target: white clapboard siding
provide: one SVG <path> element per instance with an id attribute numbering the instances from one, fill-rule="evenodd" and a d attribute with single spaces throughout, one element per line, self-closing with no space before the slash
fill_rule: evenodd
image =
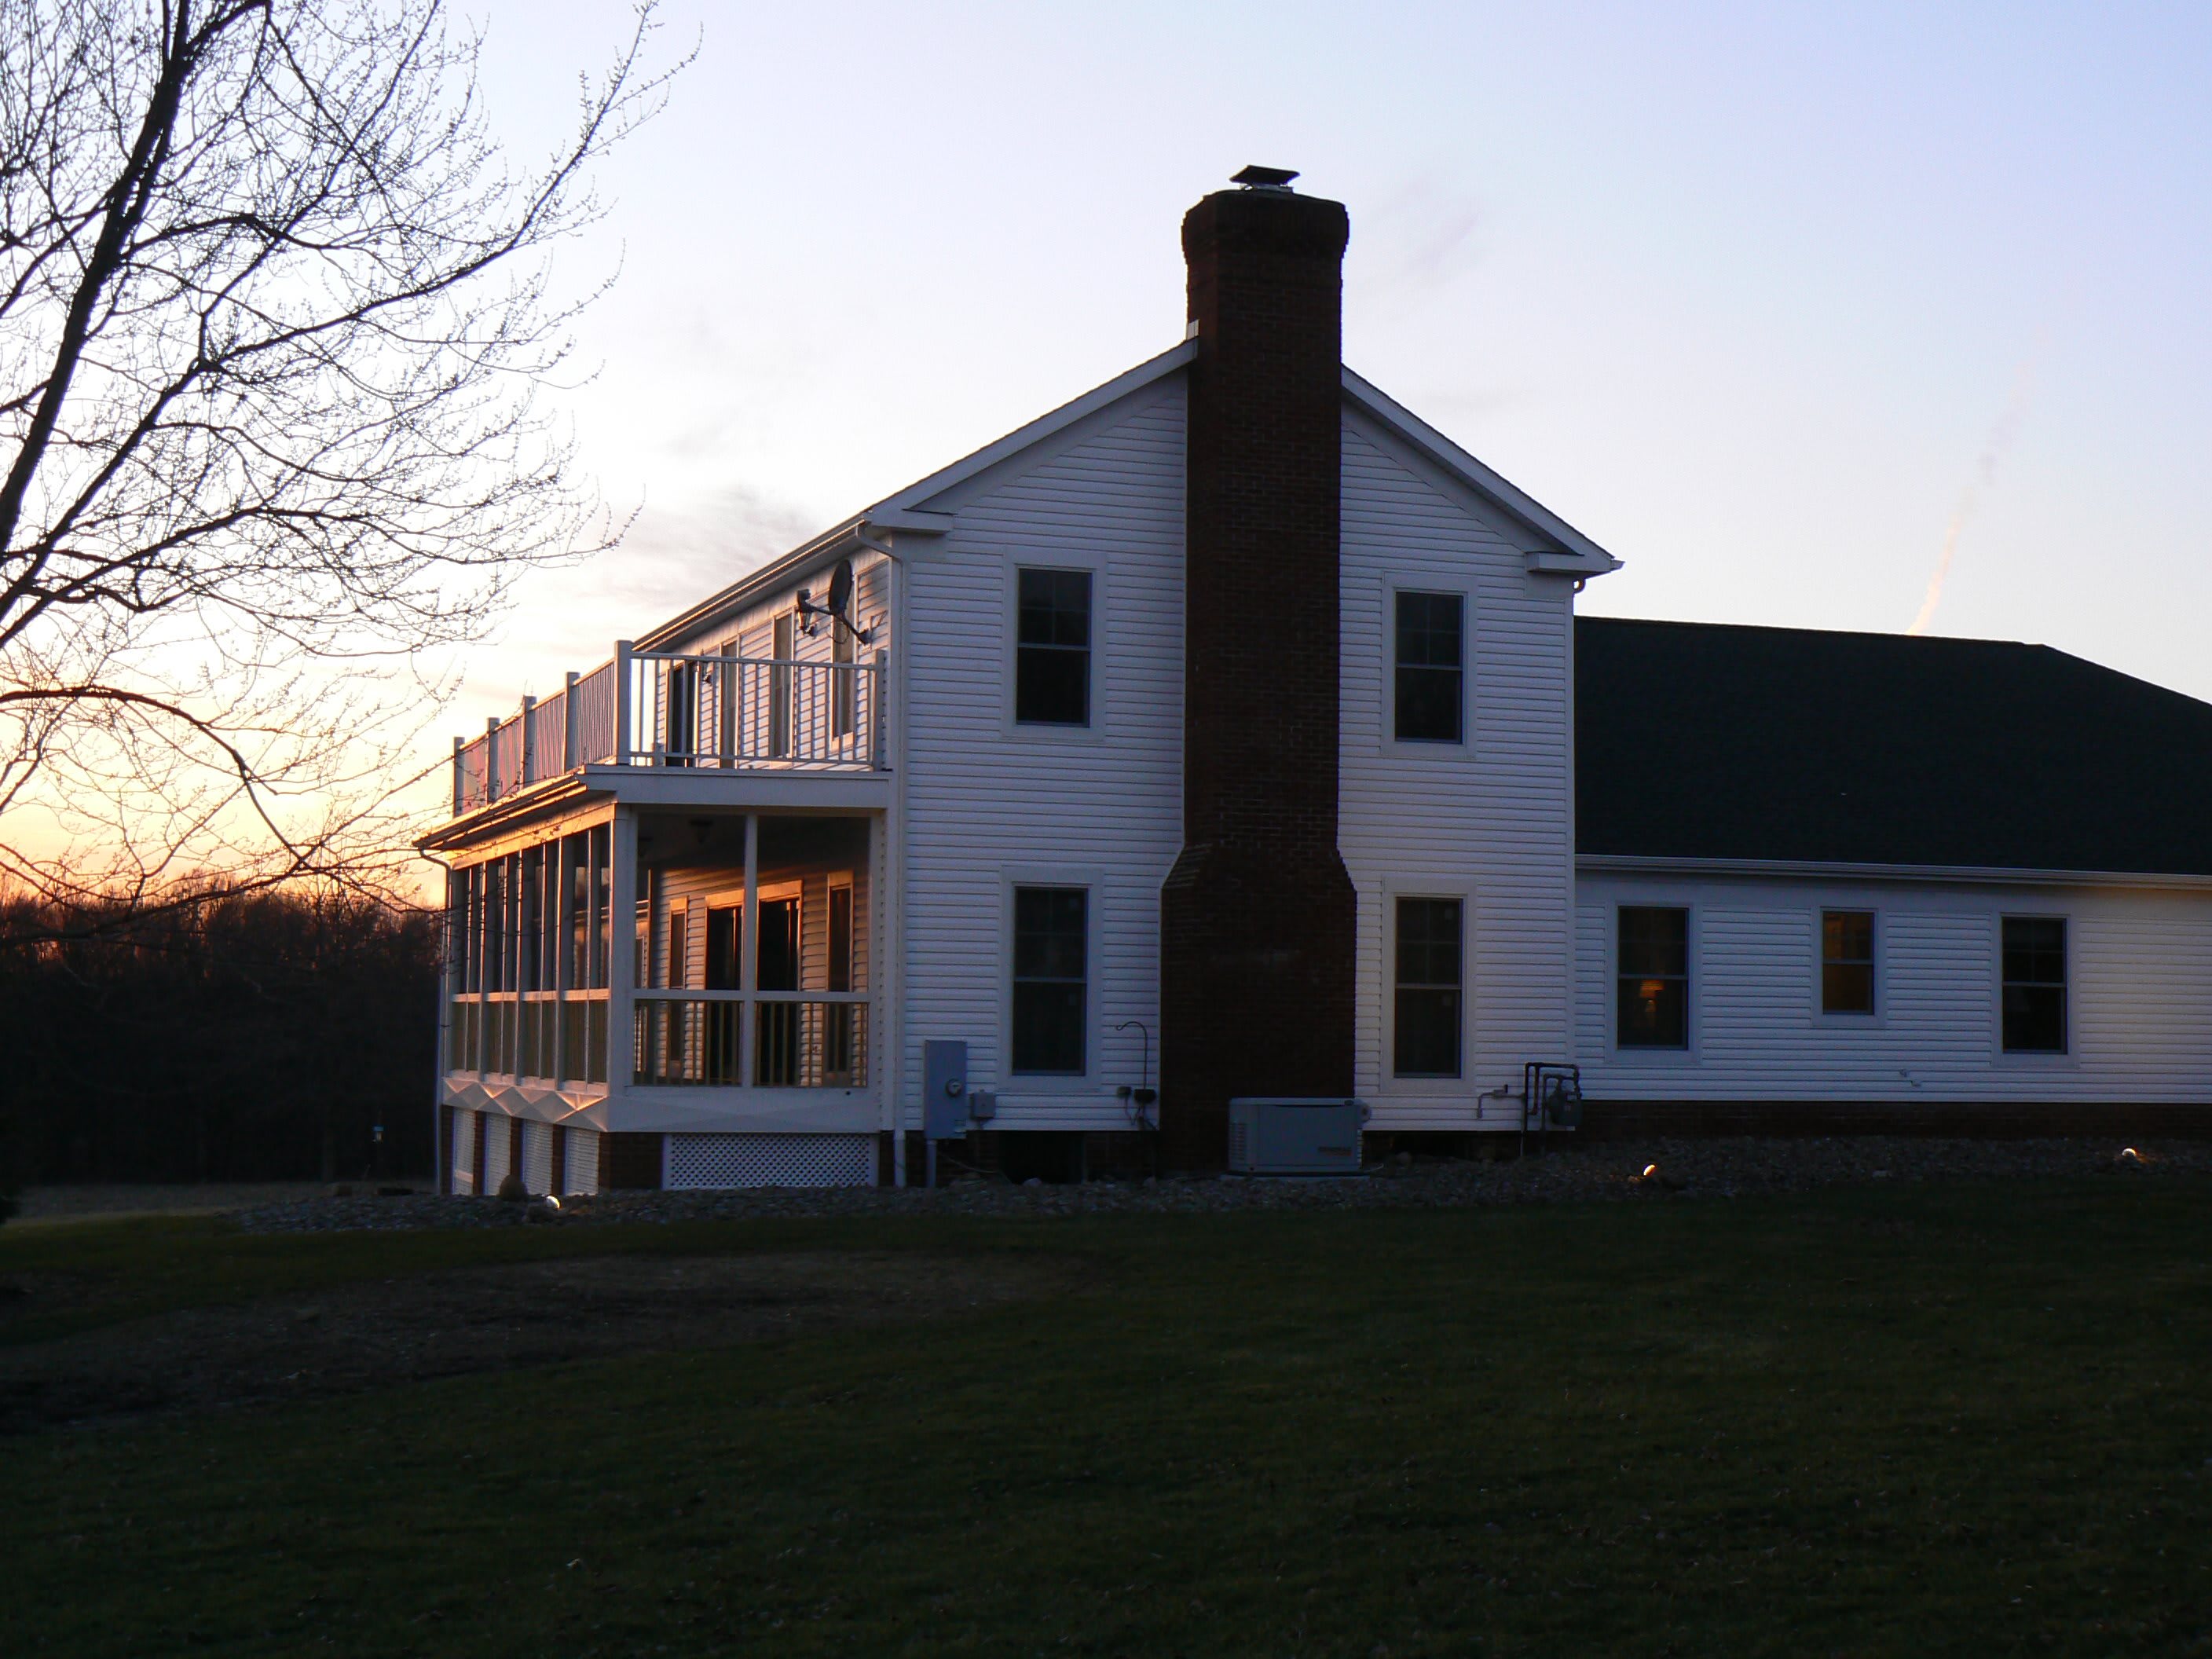
<path id="1" fill-rule="evenodd" d="M 748 657 L 766 658 L 772 654 L 774 617 L 793 611 L 798 586 L 808 586 L 817 604 L 826 599 L 829 574 L 817 573 L 803 581 L 795 581 L 760 597 L 736 617 L 723 617 L 664 647 L 669 652 L 693 653 L 733 653 Z M 865 550 L 854 556 L 855 590 L 851 615 L 855 623 L 872 631 L 870 643 L 855 648 L 859 660 L 872 660 L 876 651 L 891 647 L 887 562 L 879 555 Z M 832 661 L 832 629 L 824 622 L 810 635 L 794 629 L 794 657 L 800 661 Z"/>
<path id="2" fill-rule="evenodd" d="M 1528 574 L 1510 526 L 1478 497 L 1359 415 L 1346 412 L 1343 456 L 1341 756 L 1340 845 L 1359 895 L 1358 1086 L 1382 1127 L 1470 1127 L 1480 1091 L 1519 1085 L 1524 1061 L 1562 1060 L 1571 1046 L 1568 1007 L 1571 973 L 1571 584 Z M 1401 1083 L 1389 1075 L 1389 1007 L 1395 975 L 1385 946 L 1395 892 L 1465 892 L 1467 1024 L 1461 1081 Z M 1462 591 L 1468 598 L 1468 741 L 1462 748 L 1415 748 L 1391 743 L 1394 586 Z"/>
<path id="3" fill-rule="evenodd" d="M 903 682 L 907 696 L 905 940 L 907 1075 L 920 1076 L 921 1042 L 935 1037 L 967 1040 L 972 1085 L 1000 1091 L 999 1127 L 1126 1127 L 1114 1085 L 1139 1083 L 1144 1039 L 1115 1026 L 1134 1019 L 1151 1029 L 1152 1081 L 1158 1082 L 1158 891 L 1180 848 L 1185 401 L 1180 377 L 1138 390 L 1046 447 L 1026 453 L 931 507 L 957 513 L 952 532 L 913 562 Z M 1010 1002 L 1008 879 L 1024 874 L 1093 881 L 1091 1075 L 1079 1085 L 1040 1085 L 1007 1076 L 1005 1047 Z M 1081 564 L 1094 568 L 1093 733 L 1073 737 L 1012 726 L 1014 569 L 1023 562 Z"/>
<path id="4" fill-rule="evenodd" d="M 1595 1097 L 1620 1099 L 2161 1102 L 2212 1100 L 2212 896 L 2193 891 L 1895 882 L 1850 884 L 1584 872 L 1577 908 L 1577 1015 L 1584 1087 Z M 1620 903 L 1683 903 L 1692 909 L 1692 1048 L 1686 1054 L 1620 1049 L 1613 1046 L 1613 927 Z M 2000 917 L 2005 915 L 2063 915 L 2069 920 L 2071 1052 L 2061 1057 L 2002 1054 L 1998 1015 Z M 1877 1013 L 1872 1020 L 1820 1013 L 1816 919 L 1822 907 L 1874 909 L 1877 917 Z"/>

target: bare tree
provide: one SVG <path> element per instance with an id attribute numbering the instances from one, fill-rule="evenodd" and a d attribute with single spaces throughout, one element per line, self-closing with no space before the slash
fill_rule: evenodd
<path id="1" fill-rule="evenodd" d="M 309 876 L 376 885 L 397 869 L 404 757 L 441 695 L 441 650 L 479 635 L 523 568 L 605 543 L 611 532 L 539 394 L 565 360 L 576 301 L 553 299 L 551 252 L 600 215 L 586 175 L 592 161 L 659 107 L 672 70 L 649 72 L 650 0 L 611 69 L 582 88 L 577 130 L 540 170 L 514 172 L 489 134 L 477 76 L 481 36 L 447 18 L 443 0 L 0 0 L 0 878 L 64 913 L 112 920 L 193 900 L 214 870 L 230 894 Z"/>

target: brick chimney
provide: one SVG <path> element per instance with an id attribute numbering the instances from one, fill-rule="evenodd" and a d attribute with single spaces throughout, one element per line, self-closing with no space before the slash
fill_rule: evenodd
<path id="1" fill-rule="evenodd" d="M 1251 167 L 1189 210 L 1182 226 L 1196 354 L 1188 372 L 1183 848 L 1162 891 L 1162 1156 L 1170 1168 L 1218 1169 L 1226 1161 L 1226 1103 L 1235 1096 L 1349 1096 L 1354 1070 L 1355 893 L 1338 850 L 1341 264 L 1349 231 L 1344 206 L 1290 191 L 1291 173 Z"/>

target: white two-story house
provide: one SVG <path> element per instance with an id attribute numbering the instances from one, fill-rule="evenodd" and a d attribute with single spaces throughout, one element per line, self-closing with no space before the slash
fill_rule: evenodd
<path id="1" fill-rule="evenodd" d="M 455 748 L 453 817 L 422 843 L 453 871 L 440 1138 L 453 1190 L 489 1191 L 514 1172 L 532 1190 L 919 1181 L 945 1158 L 1058 1179 L 1106 1166 L 1220 1167 L 1231 1097 L 1358 1096 L 1376 1138 L 1520 1130 L 1532 1063 L 1578 1066 L 1592 1124 L 1781 1123 L 2005 1108 L 2011 1125 L 2059 1103 L 2193 1112 L 2212 1097 L 2212 866 L 2202 817 L 2132 868 L 2102 868 L 2094 827 L 2053 866 L 1970 856 L 2010 809 L 2002 775 L 1942 805 L 1945 836 L 1910 834 L 1918 773 L 1881 780 L 1889 842 L 1869 840 L 1801 764 L 1759 681 L 1804 654 L 1698 647 L 1753 631 L 1584 623 L 1579 653 L 1574 596 L 1614 559 L 1340 363 L 1345 210 L 1255 168 L 1186 216 L 1190 331 L 1175 348 L 866 510 L 613 651 L 610 661 Z M 2212 709 L 2125 680 L 2172 717 L 2170 738 L 2212 759 Z M 1577 732 L 1619 787 L 1579 781 L 1604 842 L 1577 846 Z M 1731 698 L 1765 707 L 1749 747 L 1725 740 Z M 1902 641 L 1929 660 L 1966 642 Z"/>

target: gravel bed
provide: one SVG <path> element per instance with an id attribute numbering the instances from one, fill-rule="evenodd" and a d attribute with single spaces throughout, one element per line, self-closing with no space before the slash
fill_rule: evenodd
<path id="1" fill-rule="evenodd" d="M 969 1179 L 936 1190 L 865 1188 L 616 1193 L 565 1200 L 556 1213 L 544 1204 L 434 1195 L 321 1197 L 240 1209 L 235 1218 L 248 1232 L 283 1232 L 874 1215 L 982 1215 L 1041 1218 L 1080 1214 L 1474 1206 L 1496 1204 L 1750 1195 L 1862 1182 L 1977 1180 L 2110 1173 L 2130 1178 L 2212 1176 L 2212 1142 L 2143 1142 L 2134 1147 L 2101 1138 L 1999 1140 L 1856 1137 L 1846 1138 L 1662 1139 L 1599 1143 L 1501 1161 L 1393 1160 L 1355 1178 L 1184 1177 L 1056 1186 Z"/>

